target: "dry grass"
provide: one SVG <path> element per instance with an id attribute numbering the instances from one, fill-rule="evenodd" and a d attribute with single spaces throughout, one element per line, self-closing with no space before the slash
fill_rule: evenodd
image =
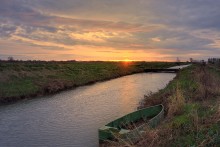
<path id="1" fill-rule="evenodd" d="M 137 136 L 138 138 L 142 138 L 137 142 L 133 142 L 132 140 L 124 140 L 119 137 L 115 136 L 115 137 L 117 141 L 111 141 L 109 140 L 105 142 L 102 144 L 100 144 L 100 147 L 144 147 L 148 146 L 149 147 L 153 147 L 158 139 L 158 134 L 157 130 L 152 129 L 150 128 L 146 128 L 145 131 L 144 131 Z"/>
<path id="2" fill-rule="evenodd" d="M 170 117 L 172 117 L 176 115 L 181 115 L 179 114 L 183 113 L 183 108 L 185 104 L 185 98 L 184 98 L 182 90 L 181 90 L 179 85 L 177 82 L 176 88 L 173 93 L 168 99 L 169 99 L 168 106 L 168 112 L 167 116 Z"/>
<path id="3" fill-rule="evenodd" d="M 198 87 L 195 93 L 194 98 L 197 100 L 205 100 L 209 98 L 215 97 L 220 95 L 220 81 L 219 76 L 214 73 L 210 71 L 209 67 L 205 67 L 201 66 L 196 68 L 193 76 L 195 79 L 197 83 Z"/>
<path id="4" fill-rule="evenodd" d="M 198 65 L 196 65 L 184 70 L 180 72 L 174 80 L 164 89 L 155 94 L 146 95 L 142 107 L 147 106 L 154 105 L 162 103 L 165 107 L 166 113 L 166 117 L 160 126 L 155 129 L 149 129 L 144 135 L 143 139 L 136 144 L 131 147 L 151 147 L 184 146 L 197 146 L 201 147 L 206 146 L 218 146 L 220 143 L 220 71 L 213 71 L 210 67 L 206 67 Z"/>
<path id="5" fill-rule="evenodd" d="M 152 104 L 159 103 L 164 103 L 167 108 L 167 116 L 165 120 L 162 125 L 155 130 L 149 131 L 149 133 L 143 141 L 144 146 L 163 146 L 217 146 L 220 142 L 220 111 L 219 107 L 220 103 L 220 76 L 215 73 L 211 71 L 209 67 L 200 66 L 196 66 L 189 72 L 184 73 L 180 73 L 184 75 L 178 75 L 176 79 L 170 84 L 172 88 L 167 87 L 167 89 L 162 91 L 158 94 L 153 95 L 145 97 L 146 103 L 149 102 Z M 150 141 L 148 136 L 153 134 L 154 137 Z M 155 97 L 155 96 L 159 96 L 159 99 Z"/>

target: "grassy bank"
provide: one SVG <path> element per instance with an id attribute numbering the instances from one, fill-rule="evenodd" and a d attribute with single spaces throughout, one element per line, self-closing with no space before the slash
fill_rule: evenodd
<path id="1" fill-rule="evenodd" d="M 0 61 L 0 103 L 4 103 L 13 102 L 21 99 L 39 96 L 44 95 L 51 94 L 67 89 L 96 82 L 110 79 L 118 77 L 135 73 L 143 72 L 146 68 L 165 68 L 177 65 L 175 63 L 165 62 L 27 62 L 20 62 L 16 61 L 12 62 Z"/>
<path id="2" fill-rule="evenodd" d="M 165 120 L 155 129 L 148 129 L 145 134 L 142 134 L 142 139 L 139 143 L 132 144 L 129 142 L 125 142 L 126 146 L 135 147 L 159 147 L 163 146 L 168 147 L 184 146 L 182 147 L 195 146 L 201 147 L 206 146 L 220 146 L 220 69 L 217 67 L 209 66 L 193 65 L 189 67 L 180 71 L 174 80 L 168 84 L 168 86 L 164 89 L 155 94 L 146 95 L 144 100 L 144 104 L 142 107 L 150 106 L 162 103 L 165 107 Z M 108 146 L 124 146 L 115 142 L 114 142 L 107 145 Z"/>
<path id="3" fill-rule="evenodd" d="M 153 95 L 145 96 L 145 106 L 156 105 L 154 104 L 164 103 L 166 110 L 166 117 L 164 122 L 156 129 L 149 130 L 146 134 L 143 140 L 135 146 L 219 146 L 220 142 L 220 69 L 208 66 L 194 65 L 181 71 L 173 81 L 164 89 Z"/>

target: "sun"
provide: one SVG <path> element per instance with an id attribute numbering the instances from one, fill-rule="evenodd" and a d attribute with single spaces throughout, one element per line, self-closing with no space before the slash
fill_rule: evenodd
<path id="1" fill-rule="evenodd" d="M 128 67 L 132 65 L 133 61 L 134 60 L 127 59 L 123 59 L 125 60 L 121 60 L 122 63 L 124 67 Z"/>
<path id="2" fill-rule="evenodd" d="M 111 60 L 109 61 L 118 62 L 122 62 L 127 63 L 136 61 L 137 60 L 126 59 L 122 59 L 120 60 Z"/>
<path id="3" fill-rule="evenodd" d="M 125 59 L 121 61 L 125 62 L 132 62 L 134 60 L 128 59 Z"/>

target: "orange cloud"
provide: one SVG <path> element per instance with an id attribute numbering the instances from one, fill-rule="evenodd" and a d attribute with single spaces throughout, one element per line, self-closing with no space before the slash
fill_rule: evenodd
<path id="1" fill-rule="evenodd" d="M 161 41 L 160 38 L 157 37 L 150 39 L 155 42 L 160 42 Z"/>
<path id="2" fill-rule="evenodd" d="M 71 33 L 70 36 L 75 39 L 90 41 L 101 42 L 107 42 L 104 40 L 110 38 L 115 37 L 113 36 L 116 35 L 116 36 L 119 34 L 115 33 L 114 34 L 114 35 L 110 35 L 108 34 L 110 33 L 100 32 L 87 32 L 85 33 Z"/>

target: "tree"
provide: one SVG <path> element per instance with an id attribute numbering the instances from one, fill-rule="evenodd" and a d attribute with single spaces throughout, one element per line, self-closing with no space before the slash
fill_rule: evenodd
<path id="1" fill-rule="evenodd" d="M 8 56 L 8 61 L 14 61 L 14 59 L 11 55 L 9 58 Z"/>
<path id="2" fill-rule="evenodd" d="M 180 62 L 179 56 L 178 58 L 177 56 L 176 62 Z"/>
<path id="3" fill-rule="evenodd" d="M 180 61 L 179 57 L 177 57 L 176 62 L 177 65 L 180 65 Z"/>

